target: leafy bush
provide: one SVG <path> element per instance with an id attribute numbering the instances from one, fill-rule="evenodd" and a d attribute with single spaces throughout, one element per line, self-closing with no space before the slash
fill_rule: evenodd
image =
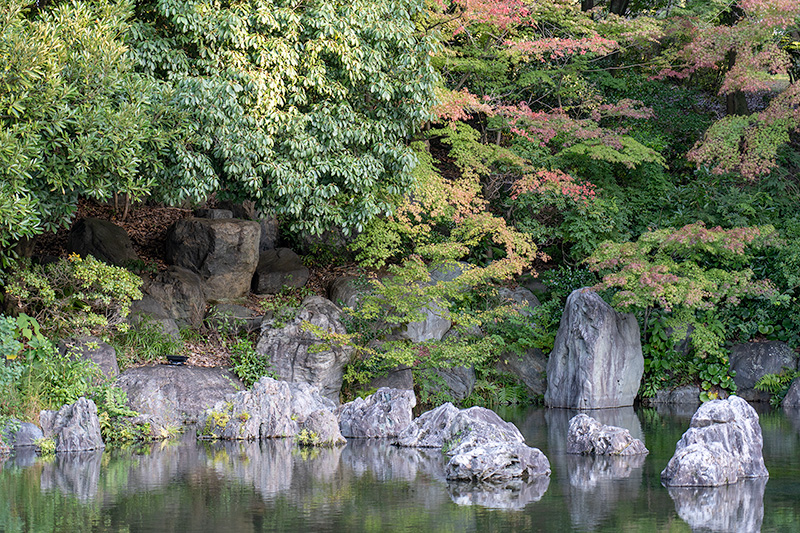
<path id="1" fill-rule="evenodd" d="M 27 260 L 21 260 L 9 278 L 6 287 L 6 296 L 17 311 L 26 313 L 33 317 L 41 324 L 46 324 L 48 333 L 57 336 L 74 336 L 82 334 L 93 334 L 104 335 L 116 330 L 123 331 L 127 329 L 126 319 L 133 301 L 143 297 L 140 289 L 142 279 L 122 268 L 109 265 L 90 256 L 84 258 L 72 253 L 69 258 L 46 265 L 33 264 Z"/>
<path id="2" fill-rule="evenodd" d="M 183 347 L 182 341 L 173 337 L 162 329 L 161 325 L 144 316 L 140 316 L 135 323 L 123 330 L 114 332 L 109 341 L 116 351 L 117 359 L 120 369 L 123 370 L 134 365 L 151 363 L 164 360 L 167 355 L 179 353 Z"/>

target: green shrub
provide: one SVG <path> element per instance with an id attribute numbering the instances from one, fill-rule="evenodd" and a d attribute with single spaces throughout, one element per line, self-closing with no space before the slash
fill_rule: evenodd
<path id="1" fill-rule="evenodd" d="M 90 256 L 84 258 L 72 253 L 69 258 L 44 266 L 21 260 L 16 269 L 9 277 L 6 287 L 6 296 L 17 311 L 26 313 L 45 325 L 49 336 L 72 337 L 85 334 L 105 335 L 115 330 L 124 331 L 128 326 L 125 321 L 133 301 L 143 297 L 140 289 L 142 279 L 122 268 L 109 265 Z"/>

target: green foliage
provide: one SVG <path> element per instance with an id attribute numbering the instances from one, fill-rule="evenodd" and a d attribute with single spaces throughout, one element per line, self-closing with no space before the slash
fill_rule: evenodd
<path id="1" fill-rule="evenodd" d="M 69 336 L 93 333 L 102 335 L 116 330 L 123 331 L 127 328 L 126 318 L 132 302 L 143 297 L 140 288 L 142 279 L 122 268 L 109 265 L 90 256 L 82 258 L 74 254 L 68 258 L 44 266 L 21 260 L 6 284 L 6 295 L 16 309 L 37 319 L 40 324 L 46 324 L 48 332 L 56 335 Z"/>
<path id="2" fill-rule="evenodd" d="M 782 372 L 778 374 L 765 374 L 757 381 L 754 387 L 757 391 L 769 392 L 771 395 L 770 402 L 773 407 L 779 407 L 789 390 L 794 380 L 800 376 L 800 372 L 789 368 L 784 368 Z"/>
<path id="3" fill-rule="evenodd" d="M 137 318 L 135 322 L 123 331 L 115 331 L 108 341 L 116 350 L 117 360 L 121 370 L 137 365 L 152 363 L 164 360 L 167 355 L 178 353 L 183 347 L 183 343 L 164 331 L 160 324 L 143 315 Z"/>
<path id="4" fill-rule="evenodd" d="M 230 5 L 197 0 L 187 2 L 146 0 L 137 4 L 129 35 L 130 57 L 139 72 L 163 84 L 163 99 L 171 104 L 164 119 L 179 138 L 167 151 L 160 195 L 173 202 L 202 200 L 215 191 L 225 198 L 254 200 L 258 209 L 277 213 L 292 231 L 318 234 L 332 225 L 346 232 L 359 231 L 376 215 L 389 213 L 411 183 L 411 172 L 417 160 L 404 143 L 428 117 L 436 74 L 429 66 L 429 55 L 437 48 L 433 39 L 416 37 L 412 18 L 422 7 L 414 0 L 389 3 L 370 0 L 342 3 L 315 0 L 298 5 L 284 0 L 258 0 Z"/>
<path id="5" fill-rule="evenodd" d="M 263 376 L 274 377 L 270 364 L 265 356 L 255 351 L 252 341 L 248 339 L 239 339 L 229 345 L 231 356 L 232 371 L 243 383 L 248 389 Z"/>
<path id="6" fill-rule="evenodd" d="M 304 428 L 299 433 L 295 435 L 294 440 L 298 445 L 303 446 L 317 446 L 321 445 L 321 441 L 319 435 L 314 432 Z"/>
<path id="7" fill-rule="evenodd" d="M 98 410 L 98 416 L 100 424 L 101 434 L 105 443 L 122 444 L 141 440 L 150 439 L 149 425 L 136 425 L 129 419 L 140 414 L 127 407 L 127 395 L 125 391 L 113 385 L 101 385 L 94 390 L 93 398 Z"/>
<path id="8" fill-rule="evenodd" d="M 125 58 L 126 48 L 122 39 L 131 11 L 130 3 L 101 0 L 62 2 L 28 14 L 29 4 L 18 0 L 1 0 L 0 5 L 0 117 L 0 248 L 0 268 L 8 266 L 10 246 L 16 241 L 65 226 L 72 220 L 79 195 L 105 199 L 118 192 L 134 199 L 145 197 L 155 182 L 155 171 L 161 166 L 160 154 L 169 137 L 167 130 L 158 127 L 156 116 L 160 111 L 153 97 L 158 89 L 153 82 L 132 72 Z"/>
<path id="9" fill-rule="evenodd" d="M 605 243 L 587 260 L 592 270 L 604 273 L 603 280 L 596 287 L 600 289 L 617 289 L 613 296 L 613 303 L 626 311 L 638 311 L 643 318 L 645 332 L 649 340 L 645 345 L 647 375 L 642 394 L 652 396 L 660 385 L 679 384 L 693 377 L 698 380 L 705 392 L 717 389 L 736 390 L 730 374 L 727 355 L 723 347 L 726 337 L 725 326 L 722 319 L 726 310 L 738 306 L 744 297 L 777 302 L 778 293 L 768 280 L 756 280 L 751 268 L 742 268 L 752 261 L 752 252 L 778 245 L 777 233 L 772 226 L 733 229 L 707 228 L 701 222 L 676 230 L 672 228 L 645 233 L 634 243 Z M 674 332 L 686 332 L 691 327 L 691 358 L 682 358 L 674 349 L 674 343 L 682 338 Z M 653 308 L 660 310 L 650 325 L 650 318 Z"/>

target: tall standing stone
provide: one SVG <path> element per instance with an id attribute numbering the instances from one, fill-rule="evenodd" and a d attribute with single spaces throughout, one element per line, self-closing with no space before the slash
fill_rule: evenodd
<path id="1" fill-rule="evenodd" d="M 545 404 L 550 407 L 585 409 L 595 409 L 628 406 L 632 405 L 640 385 L 644 365 L 638 324 L 633 314 L 622 314 L 615 311 L 595 293 L 588 289 L 577 289 L 568 298 L 553 349 L 549 357 L 547 369 L 548 386 L 545 395 Z"/>

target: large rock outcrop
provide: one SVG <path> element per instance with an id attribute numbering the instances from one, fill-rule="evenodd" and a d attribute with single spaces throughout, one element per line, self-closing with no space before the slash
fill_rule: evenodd
<path id="1" fill-rule="evenodd" d="M 124 266 L 128 263 L 139 260 L 130 238 L 125 230 L 109 221 L 95 218 L 85 218 L 77 221 L 69 233 L 67 249 L 71 252 L 76 253 L 84 257 L 90 255 L 109 264 Z"/>
<path id="2" fill-rule="evenodd" d="M 342 335 L 347 332 L 340 320 L 341 310 L 327 299 L 317 296 L 311 296 L 304 299 L 294 319 L 285 324 L 280 324 L 275 320 L 265 320 L 255 350 L 266 357 L 270 362 L 272 371 L 280 380 L 308 383 L 319 388 L 322 394 L 337 403 L 342 382 L 343 367 L 349 360 L 352 349 L 344 346 L 327 345 L 315 334 L 304 327 L 304 321 L 324 331 Z"/>
<path id="3" fill-rule="evenodd" d="M 595 293 L 588 289 L 577 289 L 568 298 L 553 349 L 549 357 L 547 369 L 548 386 L 545 395 L 545 404 L 550 407 L 585 409 L 611 408 L 632 405 L 639 388 L 644 366 L 638 324 L 633 314 L 620 314 L 615 311 Z"/>
<path id="4" fill-rule="evenodd" d="M 567 453 L 583 455 L 604 455 L 621 456 L 647 454 L 648 451 L 641 440 L 633 438 L 628 430 L 620 427 L 604 425 L 588 415 L 581 413 L 571 419 L 567 439 Z"/>
<path id="5" fill-rule="evenodd" d="M 692 418 L 689 428 L 677 444 L 675 453 L 661 474 L 662 482 L 668 486 L 717 486 L 735 483 L 741 479 L 767 477 L 768 473 L 763 460 L 763 439 L 757 413 L 746 401 L 736 395 L 724 400 L 714 400 L 701 405 Z"/>
<path id="6" fill-rule="evenodd" d="M 105 448 L 101 435 L 96 404 L 82 396 L 78 401 L 72 404 L 62 406 L 58 411 L 43 410 L 40 414 L 39 422 L 45 437 L 55 440 L 55 449 L 56 453 L 65 452 L 72 452 L 96 450 Z"/>
<path id="7" fill-rule="evenodd" d="M 221 368 L 209 368 L 189 366 L 154 365 L 127 369 L 118 378 L 115 384 L 127 393 L 129 407 L 139 413 L 152 415 L 165 424 L 176 425 L 195 422 L 203 412 L 228 395 L 243 389 L 243 385 L 235 375 Z"/>
<path id="8" fill-rule="evenodd" d="M 391 438 L 396 437 L 412 422 L 412 410 L 416 403 L 416 399 L 412 390 L 381 388 L 373 394 L 364 398 L 359 398 L 340 407 L 338 413 L 341 432 L 345 437 L 360 438 Z"/>
<path id="9" fill-rule="evenodd" d="M 260 227 L 257 222 L 234 219 L 219 219 L 187 218 L 179 220 L 169 228 L 167 233 L 166 252 L 166 259 L 168 263 L 186 268 L 199 274 L 204 283 L 203 287 L 206 300 L 214 301 L 239 298 L 249 293 L 253 275 L 257 266 L 260 234 Z"/>
<path id="10" fill-rule="evenodd" d="M 396 445 L 407 447 L 419 447 L 442 448 L 449 435 L 449 428 L 453 418 L 461 411 L 451 403 L 447 402 L 432 410 L 426 412 L 414 419 L 398 437 L 396 441 Z"/>

